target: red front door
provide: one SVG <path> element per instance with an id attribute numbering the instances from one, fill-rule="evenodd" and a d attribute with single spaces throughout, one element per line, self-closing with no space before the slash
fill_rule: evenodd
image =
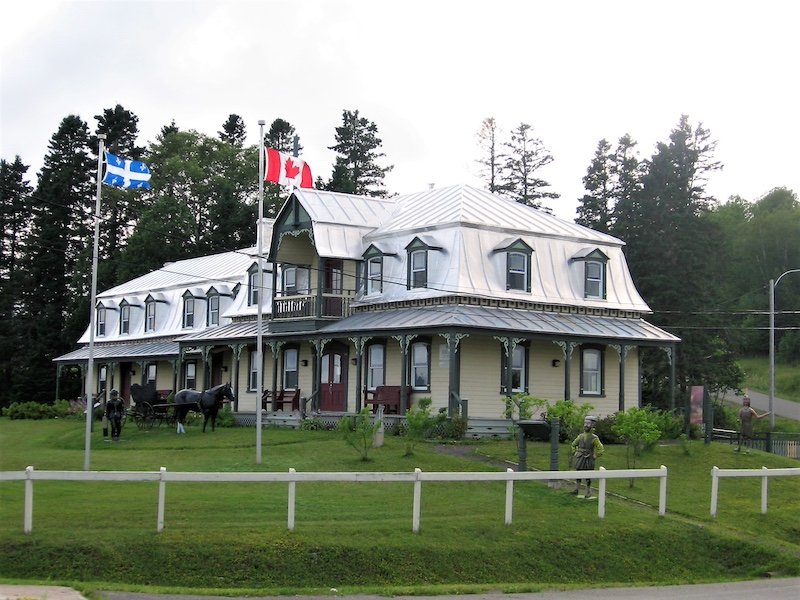
<path id="1" fill-rule="evenodd" d="M 320 411 L 344 411 L 346 407 L 346 383 L 345 368 L 347 357 L 343 354 L 335 352 L 330 352 L 322 355 L 320 377 Z"/>

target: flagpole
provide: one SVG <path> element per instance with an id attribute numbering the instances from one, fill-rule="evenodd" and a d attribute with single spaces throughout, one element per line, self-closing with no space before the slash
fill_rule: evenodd
<path id="1" fill-rule="evenodd" d="M 264 150 L 264 120 L 259 120 L 259 166 L 258 199 L 257 246 L 258 263 L 257 322 L 257 347 L 256 351 L 257 367 L 256 426 L 256 464 L 262 464 L 262 425 L 263 369 L 263 334 L 262 330 L 264 285 L 262 264 L 263 242 L 264 184 L 265 155 Z"/>
<path id="2" fill-rule="evenodd" d="M 97 280 L 99 245 L 99 232 L 101 201 L 102 170 L 105 134 L 99 134 L 98 159 L 96 188 L 96 200 L 94 222 L 94 231 L 91 288 L 89 315 L 89 344 L 86 379 L 85 384 L 86 408 L 85 445 L 84 470 L 90 471 L 91 437 L 94 403 L 92 395 L 92 390 L 94 386 L 94 351 L 96 299 L 97 291 Z"/>

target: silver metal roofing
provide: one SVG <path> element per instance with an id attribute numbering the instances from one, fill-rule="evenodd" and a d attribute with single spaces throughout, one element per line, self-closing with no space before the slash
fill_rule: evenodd
<path id="1" fill-rule="evenodd" d="M 101 344 L 95 344 L 93 350 L 93 360 L 107 361 L 111 360 L 138 359 L 173 358 L 177 357 L 179 353 L 179 343 L 175 340 L 161 340 L 159 341 L 146 341 L 127 343 Z M 84 347 L 53 359 L 58 363 L 71 363 L 87 361 L 89 356 L 89 346 Z"/>
<path id="2" fill-rule="evenodd" d="M 233 341 L 238 340 L 255 342 L 257 334 L 257 321 L 247 321 L 243 322 L 237 322 L 222 326 L 209 328 L 201 332 L 191 334 L 180 337 L 178 341 L 185 344 L 194 342 L 221 341 Z M 269 320 L 267 315 L 262 322 L 262 334 L 267 335 Z"/>
<path id="3" fill-rule="evenodd" d="M 560 339 L 579 338 L 601 339 L 611 341 L 662 344 L 680 342 L 679 338 L 641 319 L 557 313 L 504 308 L 464 305 L 443 306 L 397 309 L 359 313 L 325 327 L 319 333 L 326 335 L 339 335 L 358 332 L 379 334 L 407 330 L 440 330 L 446 328 L 468 330 L 485 330 L 489 332 L 554 336 Z"/>

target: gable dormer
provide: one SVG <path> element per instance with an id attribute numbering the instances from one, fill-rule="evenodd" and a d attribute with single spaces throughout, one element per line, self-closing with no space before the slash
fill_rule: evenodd
<path id="1" fill-rule="evenodd" d="M 365 295 L 383 293 L 384 269 L 384 257 L 389 256 L 396 256 L 396 254 L 383 251 L 373 244 L 371 244 L 362 255 L 364 268 L 363 278 Z"/>
<path id="2" fill-rule="evenodd" d="M 580 251 L 571 257 L 570 262 L 579 266 L 583 264 L 583 272 L 581 276 L 583 283 L 583 297 L 586 299 L 601 299 L 605 300 L 607 297 L 607 265 L 609 257 L 598 248 L 590 248 L 582 248 Z"/>
<path id="3" fill-rule="evenodd" d="M 443 247 L 434 245 L 428 241 L 424 240 L 419 237 L 415 237 L 405 248 L 407 255 L 407 289 L 420 288 L 425 288 L 428 286 L 429 264 L 429 256 L 431 251 L 442 251 Z"/>
<path id="4" fill-rule="evenodd" d="M 134 298 L 124 298 L 120 301 L 119 310 L 119 335 L 127 335 L 131 333 L 132 309 L 142 309 L 145 307 Z"/>
<path id="5" fill-rule="evenodd" d="M 188 288 L 182 295 L 183 302 L 182 319 L 182 328 L 195 328 L 196 319 L 195 315 L 200 307 L 198 301 L 205 300 L 205 296 L 202 290 L 198 288 Z"/>
<path id="6" fill-rule="evenodd" d="M 112 312 L 114 312 L 118 310 L 113 301 L 107 300 L 102 300 L 97 302 L 95 312 L 95 334 L 99 337 L 104 337 L 106 334 Z"/>
<path id="7" fill-rule="evenodd" d="M 219 325 L 221 308 L 221 298 L 233 298 L 234 295 L 229 286 L 223 285 L 212 286 L 205 291 L 206 303 L 206 326 L 214 326 Z"/>
<path id="8" fill-rule="evenodd" d="M 531 282 L 532 260 L 533 249 L 519 237 L 502 243 L 501 245 L 493 250 L 493 254 L 505 254 L 506 260 L 505 268 L 506 282 L 506 290 L 527 292 L 531 292 Z"/>
<path id="9" fill-rule="evenodd" d="M 167 305 L 168 302 L 162 293 L 149 293 L 145 299 L 145 308 L 144 329 L 145 333 L 155 332 L 159 324 L 159 319 L 164 317 L 159 316 L 158 304 Z"/>

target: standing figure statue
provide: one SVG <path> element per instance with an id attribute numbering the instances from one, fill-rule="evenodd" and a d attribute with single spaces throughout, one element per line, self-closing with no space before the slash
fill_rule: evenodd
<path id="1" fill-rule="evenodd" d="M 111 437 L 112 441 L 119 441 L 122 424 L 122 420 L 125 410 L 124 404 L 117 390 L 112 390 L 110 393 L 110 398 L 106 405 L 105 415 L 107 418 L 111 428 Z"/>
<path id="2" fill-rule="evenodd" d="M 740 452 L 743 442 L 746 448 L 746 453 L 749 454 L 752 446 L 753 430 L 753 418 L 757 419 L 761 419 L 769 415 L 770 411 L 759 415 L 751 406 L 749 396 L 745 395 L 743 398 L 743 405 L 738 414 L 738 419 L 740 427 L 740 431 L 738 439 L 738 445 L 734 452 Z"/>
<path id="3" fill-rule="evenodd" d="M 575 438 L 571 445 L 571 449 L 574 456 L 574 464 L 576 470 L 595 470 L 595 460 L 604 453 L 604 448 L 598 436 L 592 431 L 597 418 L 593 416 L 586 416 L 584 423 L 584 431 Z M 587 498 L 591 497 L 591 478 L 586 478 L 587 489 L 585 497 Z M 581 479 L 576 479 L 576 487 L 572 494 L 578 495 L 580 490 Z"/>

